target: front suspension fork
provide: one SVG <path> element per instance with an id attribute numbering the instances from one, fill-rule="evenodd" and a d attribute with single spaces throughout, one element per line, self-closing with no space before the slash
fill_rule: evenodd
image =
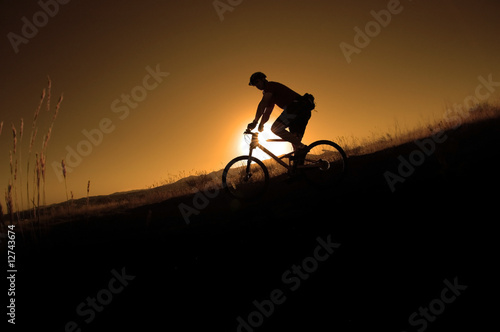
<path id="1" fill-rule="evenodd" d="M 247 162 L 246 173 L 246 180 L 250 179 L 252 175 L 250 169 L 251 171 L 251 162 L 253 150 L 256 148 L 251 146 L 250 145 L 249 152 L 249 157 Z"/>

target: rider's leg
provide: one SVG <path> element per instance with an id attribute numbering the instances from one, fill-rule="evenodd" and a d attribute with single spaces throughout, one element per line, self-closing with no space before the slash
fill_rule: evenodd
<path id="1" fill-rule="evenodd" d="M 301 141 L 304 134 L 307 124 L 310 117 L 311 116 L 310 111 L 303 111 L 297 118 L 290 126 L 290 133 L 294 134 Z M 307 153 L 307 149 L 301 149 L 294 146 L 294 151 L 296 151 L 296 165 L 304 165 L 305 157 Z"/>
<path id="2" fill-rule="evenodd" d="M 291 123 L 289 127 L 290 129 L 290 133 L 294 134 L 297 138 L 301 141 L 304 135 L 306 127 L 311 116 L 311 111 L 304 110 L 299 113 L 299 114 L 295 120 Z"/>
<path id="3" fill-rule="evenodd" d="M 272 132 L 283 139 L 293 144 L 294 150 L 299 149 L 305 147 L 305 145 L 301 143 L 301 138 L 294 134 L 286 130 L 286 128 L 291 126 L 296 119 L 300 110 L 292 104 L 286 108 L 278 118 L 273 124 L 271 128 Z"/>
<path id="4" fill-rule="evenodd" d="M 291 143 L 294 147 L 294 148 L 298 147 L 299 148 L 304 147 L 304 144 L 302 144 L 300 138 L 286 130 L 287 126 L 287 125 L 282 122 L 278 119 L 272 124 L 271 131 L 278 136 L 287 141 Z"/>

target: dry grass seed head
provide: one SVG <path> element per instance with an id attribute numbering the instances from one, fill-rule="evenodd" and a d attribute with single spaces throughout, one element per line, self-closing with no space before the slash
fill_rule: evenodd
<path id="1" fill-rule="evenodd" d="M 61 163 L 62 167 L 62 171 L 64 179 L 66 179 L 66 165 L 64 159 L 63 159 Z"/>
<path id="2" fill-rule="evenodd" d="M 50 109 L 50 105 L 51 93 L 51 81 L 49 76 L 47 76 L 48 81 L 47 94 L 47 109 L 46 107 L 47 113 Z"/>
<path id="3" fill-rule="evenodd" d="M 20 127 L 20 134 L 19 132 L 20 139 L 22 139 L 24 131 L 24 120 L 25 119 L 21 118 Z"/>
<path id="4" fill-rule="evenodd" d="M 38 106 L 36 110 L 35 111 L 33 121 L 33 128 L 35 127 L 37 119 L 38 119 L 39 113 L 44 100 L 45 100 L 46 90 L 44 89 L 43 88 L 41 98 Z"/>
<path id="5" fill-rule="evenodd" d="M 16 154 L 17 144 L 17 131 L 14 124 L 12 124 L 13 143 L 13 154 Z"/>

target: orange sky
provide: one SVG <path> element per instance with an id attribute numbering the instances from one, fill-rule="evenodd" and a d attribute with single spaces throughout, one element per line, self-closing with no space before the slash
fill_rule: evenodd
<path id="1" fill-rule="evenodd" d="M 64 99 L 47 148 L 47 203 L 65 200 L 65 187 L 53 165 L 66 158 L 73 171 L 68 174 L 68 189 L 77 198 L 86 195 L 87 182 L 91 180 L 91 195 L 97 195 L 142 188 L 183 171 L 218 170 L 240 153 L 242 131 L 253 118 L 262 92 L 248 86 L 249 75 L 255 71 L 265 71 L 269 79 L 284 83 L 301 94 L 307 92 L 315 94 L 318 112 L 313 114 L 304 138 L 305 143 L 320 139 L 335 139 L 339 136 L 367 137 L 391 129 L 396 120 L 403 129 L 443 115 L 445 103 L 460 103 L 476 90 L 479 75 L 500 83 L 499 1 L 406 0 L 374 1 L 231 1 L 196 0 L 186 1 L 126 1 L 115 6 L 99 1 L 73 1 L 63 4 L 46 0 L 45 11 L 36 0 L 22 5 L 4 1 L 0 5 L 2 38 L 0 71 L 3 83 L 0 92 L 0 122 L 4 122 L 0 143 L 0 188 L 5 191 L 10 177 L 9 150 L 13 150 L 11 128 L 13 122 L 18 130 L 21 117 L 25 122 L 23 142 L 19 142 L 17 160 L 21 151 L 21 168 L 25 173 L 33 114 L 49 74 L 52 81 L 51 111 L 41 111 L 33 154 L 40 151 L 58 96 L 64 92 Z M 369 41 L 358 36 L 356 27 L 365 32 L 368 23 Z M 358 47 L 347 57 L 340 44 Z M 490 98 L 497 101 L 500 93 L 495 89 Z M 276 107 L 270 120 L 275 119 L 281 111 Z M 79 157 L 68 155 L 69 151 L 80 151 Z"/>

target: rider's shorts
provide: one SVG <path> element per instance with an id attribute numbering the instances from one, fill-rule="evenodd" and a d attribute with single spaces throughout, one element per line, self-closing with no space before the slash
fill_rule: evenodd
<path id="1" fill-rule="evenodd" d="M 300 100 L 296 100 L 286 107 L 276 121 L 284 124 L 285 128 L 290 128 L 290 133 L 293 133 L 301 139 L 303 137 L 306 127 L 311 116 L 311 112 L 305 104 Z"/>

